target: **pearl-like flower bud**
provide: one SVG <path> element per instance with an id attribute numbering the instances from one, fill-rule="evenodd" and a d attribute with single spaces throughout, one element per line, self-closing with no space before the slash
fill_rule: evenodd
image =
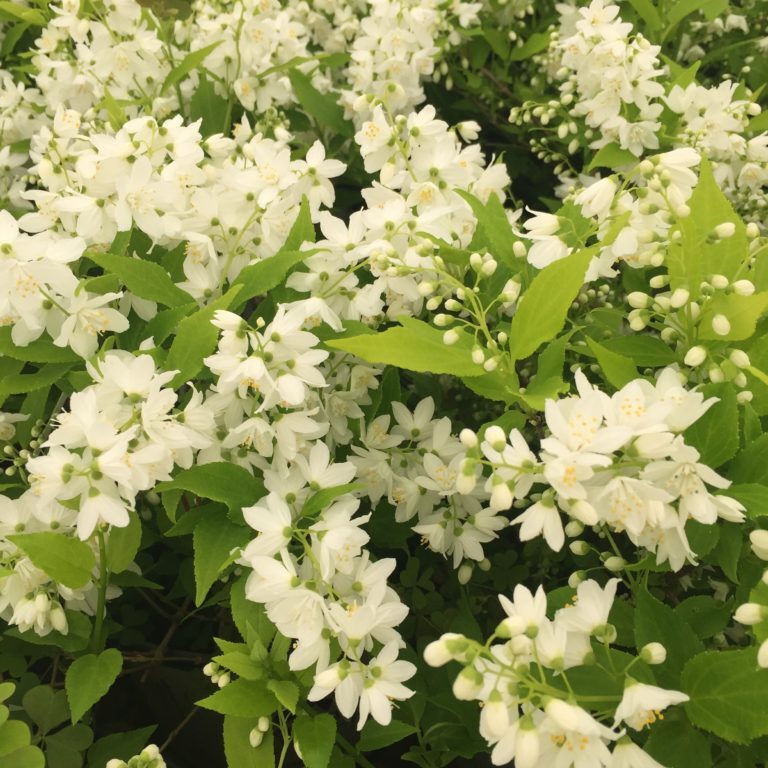
<path id="1" fill-rule="evenodd" d="M 450 346 L 458 342 L 459 338 L 459 332 L 455 329 L 450 329 L 444 333 L 442 339 L 444 344 Z"/>
<path id="2" fill-rule="evenodd" d="M 752 550 L 757 557 L 768 562 L 768 530 L 758 529 L 751 532 L 749 536 Z"/>
<path id="3" fill-rule="evenodd" d="M 472 666 L 468 666 L 463 669 L 456 678 L 452 687 L 454 696 L 460 700 L 472 700 L 476 698 L 482 688 L 483 680 L 482 674 Z"/>
<path id="4" fill-rule="evenodd" d="M 462 635 L 455 633 L 445 633 L 438 639 L 428 644 L 425 649 L 423 655 L 427 664 L 433 667 L 439 667 L 457 658 L 457 652 L 460 646 L 465 650 L 468 644 L 467 640 Z"/>
<path id="5" fill-rule="evenodd" d="M 685 356 L 684 361 L 686 365 L 693 367 L 697 367 L 703 363 L 707 356 L 707 350 L 702 346 L 698 345 L 689 349 Z"/>
<path id="6" fill-rule="evenodd" d="M 735 349 L 731 351 L 729 357 L 730 361 L 738 368 L 745 369 L 751 366 L 749 356 L 743 350 Z"/>
<path id="7" fill-rule="evenodd" d="M 730 332 L 731 328 L 730 322 L 726 316 L 722 314 L 716 314 L 712 319 L 711 324 L 713 331 L 720 336 L 725 336 Z"/>
<path id="8" fill-rule="evenodd" d="M 736 228 L 735 223 L 731 222 L 724 222 L 714 227 L 714 232 L 717 238 L 721 239 L 725 239 L 729 238 L 735 234 Z"/>
<path id="9" fill-rule="evenodd" d="M 677 288 L 672 294 L 669 299 L 671 307 L 677 309 L 687 304 L 690 298 L 690 293 L 687 289 L 681 288 Z"/>
<path id="10" fill-rule="evenodd" d="M 495 451 L 499 452 L 503 451 L 507 444 L 507 439 L 504 431 L 499 425 L 492 425 L 486 429 L 484 437 L 485 441 L 487 441 Z"/>
<path id="11" fill-rule="evenodd" d="M 478 438 L 476 433 L 470 429 L 465 428 L 460 431 L 459 437 L 460 441 L 467 449 L 472 449 L 478 446 Z"/>
<path id="12" fill-rule="evenodd" d="M 732 285 L 734 292 L 739 295 L 746 296 L 752 295 L 755 292 L 756 288 L 753 282 L 747 279 L 736 280 Z"/>
<path id="13" fill-rule="evenodd" d="M 640 651 L 640 656 L 641 660 L 650 665 L 655 665 L 662 664 L 666 660 L 667 654 L 666 648 L 660 643 L 656 642 L 652 642 L 645 645 Z"/>
<path id="14" fill-rule="evenodd" d="M 734 615 L 735 620 L 742 624 L 751 626 L 760 623 L 765 616 L 765 608 L 757 603 L 744 603 L 737 608 Z"/>
<path id="15" fill-rule="evenodd" d="M 647 294 L 640 291 L 635 291 L 628 294 L 627 299 L 630 306 L 636 309 L 642 309 L 646 308 L 650 305 L 652 298 Z"/>

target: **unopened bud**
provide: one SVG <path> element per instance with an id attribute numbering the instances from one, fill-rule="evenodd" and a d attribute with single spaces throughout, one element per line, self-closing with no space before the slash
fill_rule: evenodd
<path id="1" fill-rule="evenodd" d="M 656 642 L 652 642 L 645 645 L 640 651 L 640 656 L 641 660 L 650 665 L 655 665 L 662 664 L 666 660 L 667 654 L 665 647 L 660 643 Z"/>
<path id="2" fill-rule="evenodd" d="M 765 615 L 765 608 L 759 604 L 754 602 L 742 604 L 738 607 L 734 614 L 734 619 L 740 623 L 746 625 L 754 625 L 760 623 L 763 619 Z"/>
<path id="3" fill-rule="evenodd" d="M 690 348 L 686 354 L 684 360 L 685 364 L 692 367 L 697 367 L 703 363 L 707 356 L 707 350 L 702 346 L 695 346 Z"/>

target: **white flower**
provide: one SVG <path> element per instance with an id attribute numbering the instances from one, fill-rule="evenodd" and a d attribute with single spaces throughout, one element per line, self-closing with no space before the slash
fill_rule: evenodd
<path id="1" fill-rule="evenodd" d="M 687 695 L 679 691 L 667 690 L 651 685 L 631 681 L 625 688 L 622 699 L 616 710 L 614 722 L 614 727 L 622 721 L 634 729 L 639 730 L 657 721 L 661 712 L 668 706 L 685 702 L 690 699 Z"/>

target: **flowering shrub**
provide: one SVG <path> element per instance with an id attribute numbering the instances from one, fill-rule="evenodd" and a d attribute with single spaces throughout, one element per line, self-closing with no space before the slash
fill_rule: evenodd
<path id="1" fill-rule="evenodd" d="M 0 768 L 218 768 L 514 765 L 518 768 L 700 768 L 762 765 L 768 760 L 768 440 L 762 420 L 768 416 L 768 120 L 760 108 L 768 67 L 768 17 L 760 1 L 523 3 L 518 0 L 195 0 L 0 2 L 0 470 L 0 701 Z"/>

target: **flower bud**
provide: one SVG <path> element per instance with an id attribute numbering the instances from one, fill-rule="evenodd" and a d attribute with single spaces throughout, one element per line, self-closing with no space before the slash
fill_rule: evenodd
<path id="1" fill-rule="evenodd" d="M 754 625 L 760 623 L 763 619 L 765 615 L 765 608 L 757 603 L 746 603 L 739 606 L 736 610 L 734 616 L 735 620 L 742 624 L 749 625 Z"/>
<path id="2" fill-rule="evenodd" d="M 568 511 L 570 515 L 585 526 L 592 526 L 597 524 L 599 520 L 598 514 L 595 508 L 588 502 L 580 498 L 573 503 Z"/>
<path id="3" fill-rule="evenodd" d="M 726 316 L 722 314 L 716 314 L 712 319 L 711 323 L 713 331 L 720 336 L 727 336 L 731 329 L 731 323 Z"/>
<path id="4" fill-rule="evenodd" d="M 731 222 L 723 222 L 715 227 L 714 232 L 717 238 L 722 239 L 726 239 L 734 235 L 736 230 L 735 223 Z"/>
<path id="5" fill-rule="evenodd" d="M 725 275 L 719 274 L 714 274 L 711 279 L 710 282 L 713 287 L 718 290 L 722 290 L 726 289 L 729 285 L 729 279 Z"/>
<path id="6" fill-rule="evenodd" d="M 753 240 L 759 236 L 760 232 L 759 226 L 754 222 L 749 222 L 746 226 L 746 235 L 748 239 Z"/>
<path id="7" fill-rule="evenodd" d="M 688 303 L 690 297 L 690 293 L 687 289 L 679 288 L 674 291 L 670 297 L 670 306 L 676 309 L 681 307 Z"/>
<path id="8" fill-rule="evenodd" d="M 484 437 L 485 439 L 495 451 L 499 452 L 503 451 L 507 444 L 506 435 L 501 427 L 497 425 L 492 425 L 486 429 Z"/>
<path id="9" fill-rule="evenodd" d="M 264 733 L 258 728 L 253 728 L 249 734 L 249 742 L 251 747 L 255 749 L 260 746 L 264 738 Z"/>
<path id="10" fill-rule="evenodd" d="M 754 283 L 747 279 L 743 279 L 734 282 L 732 285 L 734 292 L 739 295 L 746 296 L 752 295 L 756 289 Z"/>
<path id="11" fill-rule="evenodd" d="M 738 368 L 744 369 L 750 367 L 751 363 L 747 353 L 739 349 L 733 349 L 729 356 L 730 361 Z"/>
<path id="12" fill-rule="evenodd" d="M 456 658 L 453 649 L 449 648 L 450 641 L 455 640 L 466 640 L 462 635 L 454 633 L 445 633 L 438 639 L 428 644 L 424 650 L 423 655 L 427 664 L 433 667 L 439 667 Z"/>
<path id="13" fill-rule="evenodd" d="M 667 654 L 665 647 L 660 643 L 656 642 L 652 642 L 645 645 L 640 651 L 640 656 L 641 660 L 650 665 L 657 665 L 665 662 Z"/>
<path id="14" fill-rule="evenodd" d="M 497 690 L 493 690 L 487 700 L 481 712 L 481 728 L 489 737 L 495 740 L 499 739 L 505 734 L 509 727 L 509 715 L 507 706 L 504 703 L 501 695 Z"/>
<path id="15" fill-rule="evenodd" d="M 703 363 L 707 356 L 707 350 L 702 346 L 698 345 L 689 349 L 685 356 L 684 361 L 686 365 L 693 367 L 697 367 Z"/>
<path id="16" fill-rule="evenodd" d="M 472 565 L 468 563 L 463 563 L 458 570 L 457 576 L 458 580 L 461 585 L 466 585 L 471 579 L 474 570 Z"/>
<path id="17" fill-rule="evenodd" d="M 768 530 L 758 529 L 751 532 L 749 536 L 752 550 L 758 558 L 768 561 Z"/>
<path id="18" fill-rule="evenodd" d="M 571 542 L 569 546 L 570 551 L 575 555 L 580 556 L 584 556 L 589 552 L 590 548 L 587 542 L 582 540 L 576 540 L 578 541 Z"/>
<path id="19" fill-rule="evenodd" d="M 449 346 L 455 344 L 459 339 L 459 332 L 455 329 L 450 329 L 444 333 L 442 339 L 444 344 Z"/>
<path id="20" fill-rule="evenodd" d="M 259 718 L 257 725 L 258 729 L 263 733 L 265 733 L 269 731 L 271 727 L 271 722 L 268 716 L 263 716 Z"/>
<path id="21" fill-rule="evenodd" d="M 768 668 L 768 640 L 764 640 L 761 644 L 758 651 L 757 657 L 757 661 L 758 665 L 762 668 Z"/>
<path id="22" fill-rule="evenodd" d="M 463 428 L 460 433 L 459 438 L 461 442 L 466 448 L 471 449 L 477 447 L 478 443 L 478 439 L 476 433 L 469 428 Z"/>
<path id="23" fill-rule="evenodd" d="M 453 685 L 453 693 L 456 698 L 460 700 L 472 700 L 476 698 L 482 688 L 483 680 L 483 676 L 478 670 L 471 666 L 466 666 L 459 674 L 456 678 Z"/>
<path id="24" fill-rule="evenodd" d="M 622 558 L 618 556 L 611 556 L 605 560 L 604 565 L 606 569 L 612 572 L 617 572 L 622 570 L 626 565 L 626 561 Z"/>
<path id="25" fill-rule="evenodd" d="M 569 576 L 567 582 L 569 587 L 576 589 L 586 578 L 586 572 L 582 570 L 573 572 Z"/>
<path id="26" fill-rule="evenodd" d="M 639 291 L 635 291 L 628 294 L 627 299 L 630 306 L 636 309 L 643 309 L 648 307 L 651 302 L 651 297 L 646 293 Z"/>

